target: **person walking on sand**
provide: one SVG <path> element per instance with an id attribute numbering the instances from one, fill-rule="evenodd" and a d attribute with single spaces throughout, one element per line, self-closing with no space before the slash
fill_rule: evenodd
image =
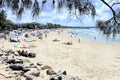
<path id="1" fill-rule="evenodd" d="M 78 40 L 78 43 L 80 43 L 80 37 Z"/>

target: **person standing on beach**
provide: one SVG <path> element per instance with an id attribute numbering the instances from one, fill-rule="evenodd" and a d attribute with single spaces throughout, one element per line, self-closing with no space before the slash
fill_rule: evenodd
<path id="1" fill-rule="evenodd" d="M 94 40 L 96 40 L 96 36 L 95 35 Z"/>
<path id="2" fill-rule="evenodd" d="M 45 38 L 47 38 L 47 33 L 45 33 Z"/>
<path id="3" fill-rule="evenodd" d="M 72 38 L 72 35 L 69 36 Z"/>
<path id="4" fill-rule="evenodd" d="M 80 43 L 80 37 L 78 40 L 78 43 Z"/>

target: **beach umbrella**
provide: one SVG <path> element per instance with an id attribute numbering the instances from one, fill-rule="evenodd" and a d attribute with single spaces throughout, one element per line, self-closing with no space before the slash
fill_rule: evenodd
<path id="1" fill-rule="evenodd" d="M 20 44 L 15 44 L 14 47 L 19 48 L 29 48 L 31 47 L 25 44 L 22 44 L 18 43 Z"/>
<path id="2" fill-rule="evenodd" d="M 23 44 L 23 48 L 30 48 L 27 44 Z"/>
<path id="3" fill-rule="evenodd" d="M 21 44 L 20 44 L 16 47 L 20 48 L 24 48 L 25 47 Z"/>
<path id="4" fill-rule="evenodd" d="M 21 44 L 18 43 L 13 45 L 15 46 L 13 47 L 17 47 Z"/>

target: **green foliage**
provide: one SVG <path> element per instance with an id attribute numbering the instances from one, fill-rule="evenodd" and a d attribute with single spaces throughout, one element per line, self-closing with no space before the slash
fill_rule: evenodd
<path id="1" fill-rule="evenodd" d="M 0 29 L 1 30 L 11 30 L 21 28 L 34 29 L 50 29 L 55 28 L 59 28 L 62 26 L 60 24 L 56 24 L 48 23 L 45 25 L 44 25 L 37 23 L 30 23 L 18 24 L 20 25 L 12 23 L 10 20 L 7 20 L 6 17 L 3 21 L 1 18 L 0 22 L 0 26 L 1 24 Z"/>
<path id="2" fill-rule="evenodd" d="M 110 20 L 106 21 L 97 20 L 96 23 L 97 28 L 101 30 L 99 31 L 102 31 L 103 34 L 108 37 L 111 35 L 113 35 L 113 38 L 115 38 L 116 34 L 119 34 L 120 32 L 120 25 L 116 25 L 116 27 L 112 27 L 114 26 L 111 22 Z"/>
<path id="3" fill-rule="evenodd" d="M 56 28 L 60 28 L 62 26 L 60 24 L 56 24 L 48 23 L 45 25 L 44 25 L 37 23 L 26 23 L 24 24 L 20 24 L 21 29 L 22 28 L 35 29 L 49 29 Z"/>
<path id="4" fill-rule="evenodd" d="M 14 24 L 9 20 L 6 19 L 7 16 L 5 11 L 4 10 L 0 10 L 0 30 L 3 30 L 8 29 L 6 30 L 16 29 L 17 27 L 18 26 L 14 26 L 16 25 Z"/>
<path id="5" fill-rule="evenodd" d="M 62 25 L 58 24 L 47 23 L 45 26 L 45 28 L 49 29 L 54 28 L 60 28 L 61 26 Z"/>

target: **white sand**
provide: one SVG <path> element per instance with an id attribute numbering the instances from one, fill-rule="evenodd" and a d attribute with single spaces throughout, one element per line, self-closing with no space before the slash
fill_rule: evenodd
<path id="1" fill-rule="evenodd" d="M 105 43 L 103 42 L 87 40 L 88 39 L 80 39 L 80 43 L 78 43 L 78 38 L 71 38 L 65 31 L 59 35 L 57 31 L 55 32 L 51 32 L 49 33 L 47 38 L 43 38 L 43 40 L 40 40 L 36 39 L 36 41 L 32 42 L 27 42 L 28 45 L 32 45 L 37 46 L 29 49 L 24 49 L 27 50 L 27 51 L 36 53 L 37 57 L 35 59 L 31 59 L 30 58 L 31 62 L 35 63 L 40 61 L 45 64 L 50 65 L 55 71 L 62 70 L 66 70 L 68 74 L 75 76 L 77 76 L 83 80 L 120 80 L 120 44 Z M 4 44 L 4 49 L 8 49 L 19 50 L 19 48 L 14 48 L 12 45 L 16 43 L 11 43 L 7 41 L 5 41 Z M 73 45 L 66 45 L 62 43 L 66 42 L 68 41 L 73 43 Z M 54 38 L 55 39 L 61 40 L 58 42 L 53 42 Z M 0 48 L 2 44 L 1 42 L 3 41 L 0 41 Z M 4 77 L 2 76 L 0 76 L 0 77 Z M 31 39 L 33 39 L 32 37 Z M 5 80 L 4 78 L 3 80 Z"/>

